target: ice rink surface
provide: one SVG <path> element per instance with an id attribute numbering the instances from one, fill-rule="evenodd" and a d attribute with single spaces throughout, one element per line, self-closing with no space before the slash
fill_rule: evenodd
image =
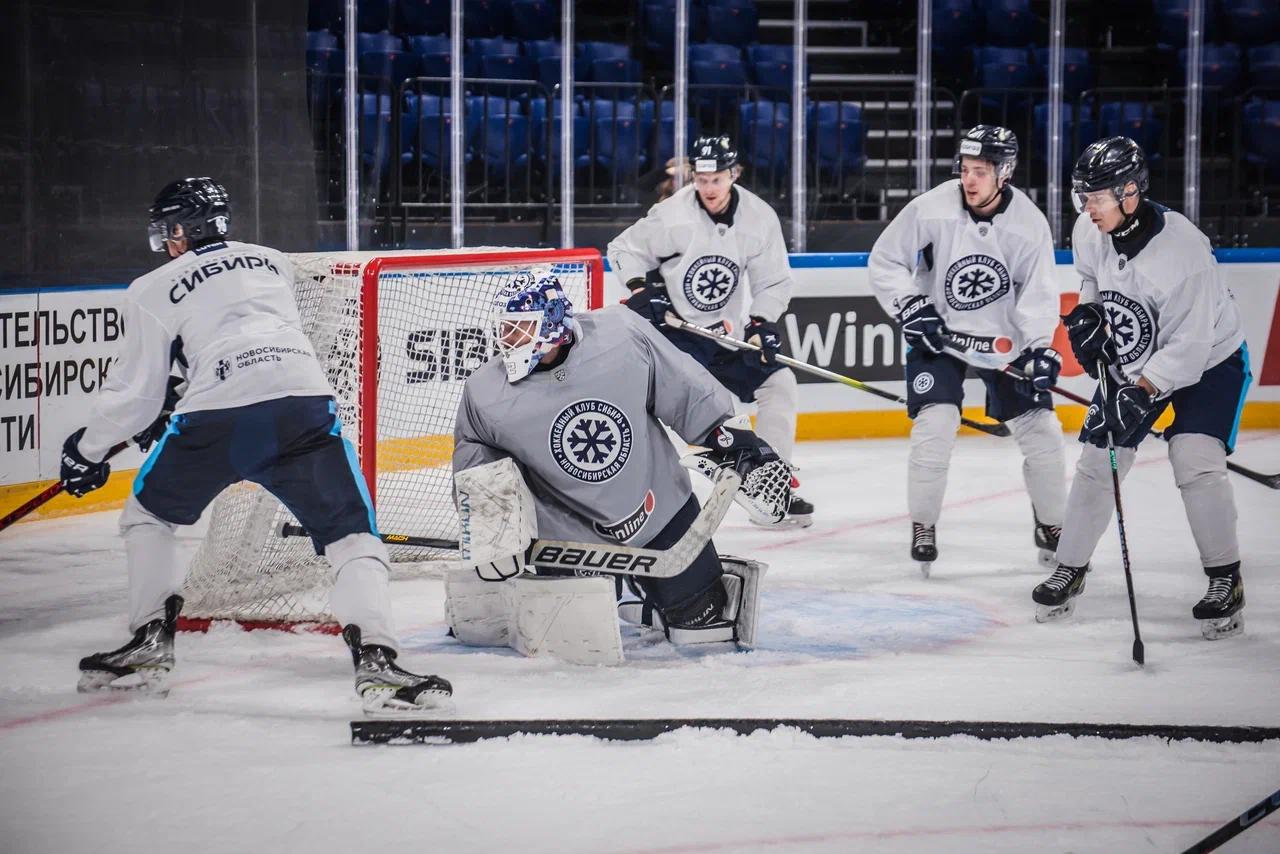
<path id="1" fill-rule="evenodd" d="M 1058 737 L 1013 740 L 865 738 L 817 739 L 789 730 L 748 736 L 685 729 L 650 742 L 604 743 L 584 737 L 519 737 L 471 745 L 352 747 L 347 724 L 360 715 L 345 647 L 334 637 L 223 629 L 180 637 L 173 691 L 166 701 L 75 694 L 76 661 L 127 640 L 124 553 L 112 512 L 16 526 L 0 535 L 0 769 L 0 850 L 7 852 L 267 851 L 806 852 L 881 851 L 1179 851 L 1280 787 L 1280 742 L 1241 745 Z M 908 556 L 904 439 L 799 444 L 801 494 L 817 505 L 816 525 L 802 532 L 752 528 L 736 507 L 715 540 L 720 551 L 767 561 L 758 650 L 680 649 L 625 628 L 626 665 L 616 668 L 584 668 L 459 646 L 445 636 L 441 582 L 430 579 L 395 582 L 392 591 L 408 668 L 437 672 L 453 681 L 458 718 L 683 717 L 802 717 L 1246 725 L 1280 726 L 1280 493 L 1234 475 L 1247 602 L 1245 635 L 1213 643 L 1202 640 L 1190 609 L 1206 588 L 1162 442 L 1147 441 L 1123 492 L 1147 666 L 1139 670 L 1129 658 L 1132 634 L 1114 523 L 1096 552 L 1087 592 L 1070 622 L 1036 625 L 1030 591 L 1048 573 L 1036 563 L 1031 514 L 1013 441 L 966 434 L 957 444 L 932 578 L 924 579 Z M 1269 473 L 1280 470 L 1280 432 L 1243 433 L 1234 461 Z M 1280 814 L 1271 815 L 1224 847 L 1224 851 L 1280 852 Z"/>

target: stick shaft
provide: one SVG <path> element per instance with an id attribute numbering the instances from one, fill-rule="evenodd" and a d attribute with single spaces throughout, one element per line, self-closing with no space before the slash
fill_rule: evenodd
<path id="1" fill-rule="evenodd" d="M 1247 829 L 1280 807 L 1280 789 L 1253 806 L 1186 850 L 1182 854 L 1206 854 L 1217 849 L 1225 842 Z"/>
<path id="2" fill-rule="evenodd" d="M 64 491 L 62 483 L 59 479 L 23 504 L 0 519 L 0 531 L 2 531 L 45 504 Z M 121 442 L 111 448 L 103 461 L 110 459 L 127 447 L 128 442 Z"/>

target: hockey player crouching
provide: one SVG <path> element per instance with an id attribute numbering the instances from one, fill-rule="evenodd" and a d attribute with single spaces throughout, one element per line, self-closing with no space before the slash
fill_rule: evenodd
<path id="1" fill-rule="evenodd" d="M 1192 609 L 1205 638 L 1212 640 L 1242 632 L 1244 599 L 1233 495 L 1225 460 L 1232 451 L 1244 399 L 1250 380 L 1248 351 L 1237 306 L 1221 275 L 1208 239 L 1187 218 L 1146 198 L 1148 171 L 1142 147 L 1127 137 L 1110 137 L 1091 144 L 1072 168 L 1073 200 L 1080 214 L 1073 231 L 1074 265 L 1082 280 L 1080 303 L 1065 319 L 1075 357 L 1095 379 L 1100 361 L 1106 370 L 1107 396 L 1096 390 L 1080 438 L 1084 446 L 1071 485 L 1054 574 L 1032 591 L 1039 622 L 1069 615 L 1084 586 L 1090 558 L 1111 517 L 1114 502 L 1107 434 L 1115 445 L 1119 477 L 1123 479 L 1133 463 L 1137 448 L 1166 407 L 1172 405 L 1175 417 L 1164 433 L 1169 445 L 1168 456 L 1209 586 L 1205 595 Z"/>
<path id="2" fill-rule="evenodd" d="M 540 272 L 521 276 L 497 301 L 493 329 L 500 357 L 492 359 L 467 379 L 456 421 L 453 464 L 456 495 L 463 522 L 464 565 L 470 557 L 476 568 L 450 574 L 446 586 L 451 630 L 462 643 L 511 646 L 530 655 L 544 650 L 575 663 L 616 663 L 622 660 L 614 580 L 601 577 L 549 577 L 524 571 L 526 549 L 534 538 L 668 550 L 700 515 L 687 472 L 660 421 L 691 443 L 709 445 L 708 457 L 718 464 L 734 466 L 749 483 L 755 475 L 770 474 L 772 522 L 781 521 L 789 496 L 790 469 L 751 429 L 730 424 L 734 406 L 729 394 L 714 378 L 623 305 L 575 316 L 556 276 Z M 752 642 L 760 564 L 718 556 L 709 539 L 683 570 L 668 578 L 627 577 L 640 602 L 623 607 L 624 616 L 662 631 L 675 643 Z"/>
<path id="3" fill-rule="evenodd" d="M 697 139 L 690 150 L 694 181 L 652 207 L 646 216 L 614 239 L 606 249 L 610 263 L 632 294 L 625 304 L 660 330 L 675 346 L 693 357 L 742 402 L 758 404 L 757 431 L 789 463 L 794 447 L 798 401 L 797 383 L 792 371 L 775 361 L 783 339 L 776 323 L 788 308 L 793 284 L 782 229 L 776 212 L 760 198 L 736 183 L 741 171 L 736 151 L 727 135 Z M 667 311 L 699 326 L 713 327 L 759 345 L 761 353 L 732 350 L 687 331 L 672 329 L 664 320 Z M 800 528 L 812 524 L 813 504 L 793 494 L 786 524 Z"/>
<path id="4" fill-rule="evenodd" d="M 62 449 L 61 480 L 66 491 L 77 498 L 104 485 L 111 469 L 104 459 L 109 448 L 132 434 L 142 450 L 156 445 L 138 472 L 119 522 L 127 553 L 131 641 L 118 649 L 88 656 L 79 662 L 81 692 L 130 688 L 164 695 L 175 661 L 173 644 L 185 572 L 176 555 L 175 527 L 194 524 L 220 491 L 244 479 L 258 483 L 275 495 L 304 525 L 336 573 L 330 601 L 354 660 L 356 690 L 370 716 L 446 706 L 452 687 L 440 677 L 413 674 L 396 665 L 397 638 L 390 611 L 387 552 L 377 533 L 362 474 L 351 463 L 355 452 L 341 434 L 332 390 L 303 330 L 293 295 L 293 266 L 283 254 L 263 246 L 226 241 L 232 214 L 226 189 L 210 178 L 187 178 L 165 186 L 150 209 L 151 249 L 169 254 L 169 262 L 132 282 L 124 297 L 125 332 L 122 349 L 95 399 L 88 425 L 69 436 Z M 171 359 L 183 370 L 187 388 L 179 400 L 170 378 Z M 237 356 L 265 348 L 277 356 L 272 362 Z"/>

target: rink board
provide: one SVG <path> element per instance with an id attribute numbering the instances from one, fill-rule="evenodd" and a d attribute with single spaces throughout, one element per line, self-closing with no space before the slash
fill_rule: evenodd
<path id="1" fill-rule="evenodd" d="M 119 340 L 119 304 L 125 284 L 0 292 L 0 389 L 0 509 L 18 505 L 38 489 L 36 483 L 57 477 L 61 441 L 83 423 L 92 396 L 105 377 Z M 892 321 L 875 300 L 867 277 L 867 253 L 791 255 L 795 289 L 790 311 L 780 320 L 788 355 L 903 394 L 904 347 Z M 1242 428 L 1280 428 L 1280 249 L 1219 250 L 1217 255 L 1243 316 L 1254 376 L 1242 419 Z M 831 439 L 906 435 L 910 425 L 904 412 L 872 395 L 800 374 L 799 439 Z M 61 497 L 49 503 L 34 519 L 117 507 L 127 494 L 143 455 L 131 448 L 116 460 L 110 484 L 80 501 Z M 1072 358 L 1061 326 L 1057 341 L 1066 361 L 1060 385 L 1083 396 L 1091 393 L 1093 384 Z M 1064 314 L 1074 305 L 1079 284 L 1067 251 L 1058 251 L 1057 272 Z M 979 380 L 966 381 L 966 416 L 982 418 L 983 387 Z M 625 289 L 612 270 L 605 275 L 605 305 L 624 298 Z M 1082 407 L 1068 405 L 1058 408 L 1066 430 L 1076 430 L 1083 416 Z"/>

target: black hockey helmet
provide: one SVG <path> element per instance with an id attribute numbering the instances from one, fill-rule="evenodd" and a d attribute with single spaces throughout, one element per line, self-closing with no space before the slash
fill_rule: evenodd
<path id="1" fill-rule="evenodd" d="M 953 163 L 953 175 L 960 176 L 962 157 L 972 157 L 990 161 L 996 169 L 997 180 L 1010 178 L 1015 168 L 1018 154 L 1018 141 L 1014 132 L 1007 128 L 993 125 L 979 124 L 967 131 L 959 141 Z"/>
<path id="2" fill-rule="evenodd" d="M 738 164 L 738 152 L 727 135 L 699 137 L 692 143 L 690 157 L 694 173 L 709 173 L 727 170 Z"/>
<path id="3" fill-rule="evenodd" d="M 223 185 L 208 177 L 179 179 L 165 186 L 157 195 L 149 211 L 149 238 L 152 251 L 164 251 L 164 241 L 172 236 L 175 225 L 181 225 L 184 237 L 194 244 L 221 239 L 229 233 L 230 213 L 229 195 Z"/>
<path id="4" fill-rule="evenodd" d="M 1140 145 L 1130 138 L 1122 136 L 1113 136 L 1096 141 L 1087 147 L 1077 160 L 1072 171 L 1072 198 L 1077 211 L 1083 211 L 1085 196 L 1090 193 L 1111 190 L 1117 203 L 1130 196 L 1145 193 L 1149 187 L 1149 173 L 1145 155 Z M 1130 182 L 1136 186 L 1136 192 L 1125 192 Z"/>

